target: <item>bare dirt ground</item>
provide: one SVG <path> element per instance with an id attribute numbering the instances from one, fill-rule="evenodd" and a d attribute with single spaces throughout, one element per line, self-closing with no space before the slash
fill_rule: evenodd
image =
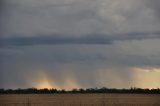
<path id="1" fill-rule="evenodd" d="M 25 94 L 19 95 L 21 94 L 16 95 L 12 95 L 10 94 L 8 95 L 0 95 L 0 106 L 160 106 L 160 95 L 144 94 Z"/>

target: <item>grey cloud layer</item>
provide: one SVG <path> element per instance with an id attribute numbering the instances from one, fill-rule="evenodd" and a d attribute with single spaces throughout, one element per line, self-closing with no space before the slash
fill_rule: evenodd
<path id="1" fill-rule="evenodd" d="M 137 0 L 139 1 L 131 0 L 80 0 L 58 0 L 60 1 L 54 0 L 44 0 L 46 1 L 38 0 L 26 0 L 28 1 L 22 0 L 4 0 L 3 12 L 1 18 L 3 30 L 1 30 L 1 36 L 33 36 L 41 34 L 46 35 L 60 34 L 62 36 L 77 36 L 97 34 L 109 35 L 115 33 L 119 33 L 146 32 L 152 32 L 159 31 L 160 26 L 159 19 L 157 17 L 159 13 L 158 8 L 159 10 L 159 4 L 158 0 L 151 1 L 149 0 Z"/>
<path id="2" fill-rule="evenodd" d="M 159 8 L 160 1 L 158 0 L 151 0 L 153 1 L 148 0 L 147 4 L 148 6 L 148 7 L 152 8 L 155 12 L 155 13 L 158 17 L 159 19 L 160 17 L 160 6 Z"/>

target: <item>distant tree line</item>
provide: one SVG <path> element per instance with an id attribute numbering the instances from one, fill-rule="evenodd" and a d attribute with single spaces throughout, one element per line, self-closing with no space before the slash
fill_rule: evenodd
<path id="1" fill-rule="evenodd" d="M 160 94 L 160 90 L 159 88 L 157 89 L 145 89 L 137 88 L 133 87 L 135 88 L 126 89 L 122 89 L 108 88 L 105 87 L 101 88 L 95 88 L 81 89 L 77 89 L 69 90 L 69 91 L 64 89 L 60 90 L 54 89 L 46 89 L 48 88 L 40 89 L 35 88 L 21 89 L 14 89 L 16 90 L 10 89 L 0 89 L 0 94 L 61 94 L 74 93 L 72 94 L 82 93 L 86 94 L 87 93 L 124 93 L 128 94 L 126 93 L 135 94 Z"/>

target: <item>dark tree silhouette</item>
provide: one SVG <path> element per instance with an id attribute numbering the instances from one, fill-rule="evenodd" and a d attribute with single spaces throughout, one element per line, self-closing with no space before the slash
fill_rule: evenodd
<path id="1" fill-rule="evenodd" d="M 95 88 L 79 89 L 75 89 L 68 91 L 67 91 L 64 89 L 60 90 L 54 89 L 50 89 L 46 88 L 42 89 L 32 88 L 24 89 L 20 89 L 20 88 L 15 90 L 11 89 L 0 89 L 0 94 L 52 94 L 67 93 L 126 93 L 141 94 L 160 94 L 160 90 L 159 88 L 155 89 L 145 89 L 137 88 L 133 87 L 129 89 L 122 89 L 108 88 L 105 87 L 101 88 Z"/>

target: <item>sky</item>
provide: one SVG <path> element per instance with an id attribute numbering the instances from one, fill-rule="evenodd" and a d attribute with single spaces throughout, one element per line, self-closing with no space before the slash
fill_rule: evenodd
<path id="1" fill-rule="evenodd" d="M 151 88 L 160 88 L 160 5 L 160 0 L 1 0 L 0 3 L 0 88 L 8 89 L 37 87 L 35 88 L 51 88 L 64 89 L 100 87 L 117 88 L 128 88 L 132 87 Z"/>

